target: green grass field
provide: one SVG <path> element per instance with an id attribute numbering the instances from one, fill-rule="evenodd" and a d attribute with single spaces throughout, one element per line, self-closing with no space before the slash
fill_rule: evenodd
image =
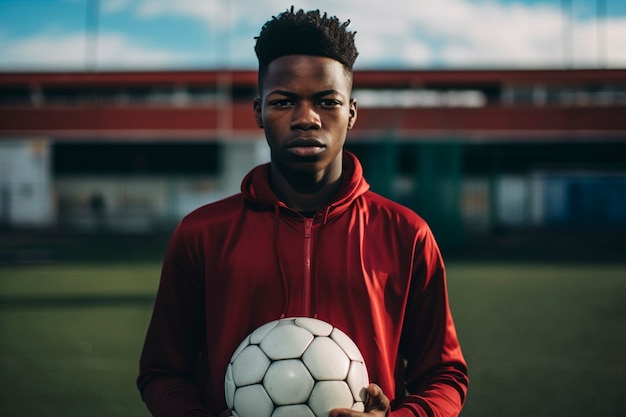
<path id="1" fill-rule="evenodd" d="M 450 296 L 459 334 L 470 368 L 470 392 L 462 417 L 512 416 L 626 417 L 626 360 L 626 265 L 482 264 L 462 264 L 448 262 Z M 0 393 L 0 415 L 10 417 L 85 417 L 144 417 L 149 416 L 134 386 L 138 357 L 148 321 L 160 267 L 158 263 L 95 263 L 91 264 L 56 264 L 40 266 L 0 266 L 0 370 L 4 386 Z"/>

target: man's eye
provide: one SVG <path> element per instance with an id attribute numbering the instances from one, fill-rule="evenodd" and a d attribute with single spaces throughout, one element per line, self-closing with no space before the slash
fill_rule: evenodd
<path id="1" fill-rule="evenodd" d="M 337 101 L 339 100 L 331 99 L 323 99 L 318 103 L 322 106 L 327 107 L 334 107 L 341 106 L 341 102 Z"/>
<path id="2" fill-rule="evenodd" d="M 270 102 L 271 105 L 275 107 L 283 107 L 293 105 L 293 103 L 291 100 L 285 99 L 282 99 L 278 100 L 274 100 Z"/>

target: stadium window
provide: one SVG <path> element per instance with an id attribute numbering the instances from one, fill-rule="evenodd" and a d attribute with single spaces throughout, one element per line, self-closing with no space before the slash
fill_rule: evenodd
<path id="1" fill-rule="evenodd" d="M 397 108 L 440 107 L 484 107 L 487 103 L 487 98 L 484 93 L 479 90 L 463 90 L 465 89 L 453 90 L 419 89 L 396 90 L 392 89 L 355 89 L 353 94 L 358 103 L 360 108 Z"/>
<path id="2" fill-rule="evenodd" d="M 31 104 L 31 93 L 29 89 L 25 86 L 21 87 L 4 87 L 0 89 L 0 106 L 12 106 L 16 105 L 20 106 L 27 105 Z"/>
<path id="3" fill-rule="evenodd" d="M 221 151 L 220 145 L 215 143 L 155 143 L 149 144 L 127 143 L 66 143 L 62 142 L 53 144 L 53 170 L 55 175 L 204 175 L 215 175 L 219 173 Z"/>

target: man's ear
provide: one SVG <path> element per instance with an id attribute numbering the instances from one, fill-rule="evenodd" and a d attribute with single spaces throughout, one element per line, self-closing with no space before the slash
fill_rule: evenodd
<path id="1" fill-rule="evenodd" d="M 349 115 L 350 113 L 348 124 L 348 129 L 352 129 L 357 119 L 357 103 L 355 99 L 350 99 L 350 104 Z"/>
<path id="2" fill-rule="evenodd" d="M 260 98 L 256 98 L 254 101 L 253 106 L 255 117 L 256 122 L 259 127 L 259 128 L 263 128 L 262 114 L 261 109 L 261 102 Z"/>

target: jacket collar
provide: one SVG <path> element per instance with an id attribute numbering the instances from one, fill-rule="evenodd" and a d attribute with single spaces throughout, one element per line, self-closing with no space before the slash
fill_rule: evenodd
<path id="1" fill-rule="evenodd" d="M 357 198 L 369 189 L 369 185 L 363 175 L 363 170 L 361 164 L 355 155 L 348 151 L 343 150 L 343 177 L 341 187 L 338 193 L 328 206 L 321 209 L 320 212 L 324 212 L 328 215 L 342 211 L 346 208 Z M 244 178 L 241 185 L 241 190 L 245 198 L 252 202 L 266 206 L 286 206 L 278 198 L 270 187 L 269 180 L 270 163 L 266 163 L 252 169 Z"/>

